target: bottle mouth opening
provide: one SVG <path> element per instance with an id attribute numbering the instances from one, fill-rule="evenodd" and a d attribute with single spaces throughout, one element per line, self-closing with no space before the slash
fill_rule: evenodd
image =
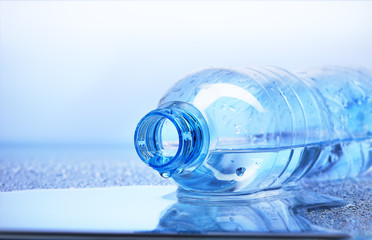
<path id="1" fill-rule="evenodd" d="M 152 111 L 142 118 L 138 124 L 136 129 L 134 138 L 135 146 L 137 152 L 142 161 L 159 172 L 164 177 L 170 177 L 173 173 L 182 174 L 186 174 L 197 168 L 205 159 L 209 149 L 209 132 L 207 123 L 200 112 L 190 104 L 182 102 L 171 102 L 160 106 L 158 109 Z"/>
<path id="2" fill-rule="evenodd" d="M 179 156 L 182 142 L 181 135 L 181 130 L 179 125 L 176 121 L 173 116 L 163 111 L 153 111 L 144 117 L 140 122 L 137 127 L 135 135 L 135 145 L 137 152 L 142 160 L 151 167 L 156 168 L 164 167 L 172 163 L 173 160 Z"/>

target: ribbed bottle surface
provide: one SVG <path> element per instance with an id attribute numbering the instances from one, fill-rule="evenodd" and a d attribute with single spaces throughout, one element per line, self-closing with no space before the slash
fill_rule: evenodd
<path id="1" fill-rule="evenodd" d="M 327 68 L 293 74 L 279 68 L 271 67 L 261 67 L 259 68 L 229 69 L 217 68 L 206 69 L 189 75 L 175 84 L 160 101 L 161 106 L 175 102 L 186 103 L 196 109 L 199 114 L 195 119 L 204 124 L 205 133 L 200 135 L 205 142 L 204 134 L 208 139 L 208 150 L 191 171 L 181 172 L 171 172 L 172 178 L 185 190 L 220 193 L 232 193 L 253 192 L 269 188 L 275 188 L 287 183 L 296 181 L 306 174 L 313 175 L 325 172 L 328 178 L 339 178 L 357 175 L 370 169 L 372 164 L 372 77 L 361 71 L 343 68 Z"/>

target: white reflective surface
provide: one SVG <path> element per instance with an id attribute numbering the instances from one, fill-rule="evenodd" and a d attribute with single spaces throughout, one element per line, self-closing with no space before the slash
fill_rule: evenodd
<path id="1" fill-rule="evenodd" d="M 155 229 L 161 216 L 161 212 L 168 207 L 176 202 L 162 197 L 176 190 L 176 186 L 131 186 L 129 187 L 92 188 L 80 189 L 63 189 L 31 190 L 0 193 L 0 231 L 26 231 L 91 232 L 112 232 L 127 233 L 141 231 L 151 231 Z"/>
<path id="2" fill-rule="evenodd" d="M 7 232 L 18 233 L 70 233 L 81 234 L 85 233 L 94 234 L 131 234 L 135 233 L 162 234 L 204 234 L 215 233 L 219 234 L 250 233 L 264 234 L 269 233 L 277 234 L 284 233 L 335 233 L 334 231 L 316 226 L 297 213 L 302 209 L 332 207 L 339 207 L 347 204 L 340 199 L 299 189 L 285 190 L 276 190 L 247 195 L 233 196 L 223 198 L 210 195 L 200 195 L 193 193 L 180 191 L 176 192 L 176 186 L 130 186 L 103 188 L 28 190 L 24 191 L 4 192 L 0 193 L 0 235 Z"/>

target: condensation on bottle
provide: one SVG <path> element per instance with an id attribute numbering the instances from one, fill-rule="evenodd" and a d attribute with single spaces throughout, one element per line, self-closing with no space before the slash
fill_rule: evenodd
<path id="1" fill-rule="evenodd" d="M 184 190 L 204 193 L 227 194 L 235 194 L 250 193 L 283 186 L 293 183 L 305 176 L 332 179 L 352 177 L 372 171 L 372 74 L 366 70 L 337 67 L 329 67 L 291 73 L 281 68 L 264 66 L 237 69 L 231 68 L 209 68 L 190 74 L 176 83 L 161 99 L 158 108 L 145 115 L 138 124 L 135 134 L 135 147 L 141 160 L 167 178 L 171 178 Z"/>

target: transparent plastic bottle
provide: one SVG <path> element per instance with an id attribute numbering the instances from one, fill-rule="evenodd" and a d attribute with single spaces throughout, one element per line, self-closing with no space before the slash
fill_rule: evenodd
<path id="1" fill-rule="evenodd" d="M 173 86 L 160 101 L 158 108 L 150 112 L 139 122 L 135 134 L 135 147 L 142 161 L 159 172 L 164 177 L 172 177 L 184 190 L 220 194 L 236 194 L 256 192 L 265 189 L 276 188 L 298 180 L 305 175 L 321 175 L 331 179 L 355 176 L 371 170 L 372 162 L 372 76 L 361 70 L 336 67 L 292 73 L 276 67 L 255 67 L 242 69 L 222 68 L 210 68 L 188 75 Z"/>

